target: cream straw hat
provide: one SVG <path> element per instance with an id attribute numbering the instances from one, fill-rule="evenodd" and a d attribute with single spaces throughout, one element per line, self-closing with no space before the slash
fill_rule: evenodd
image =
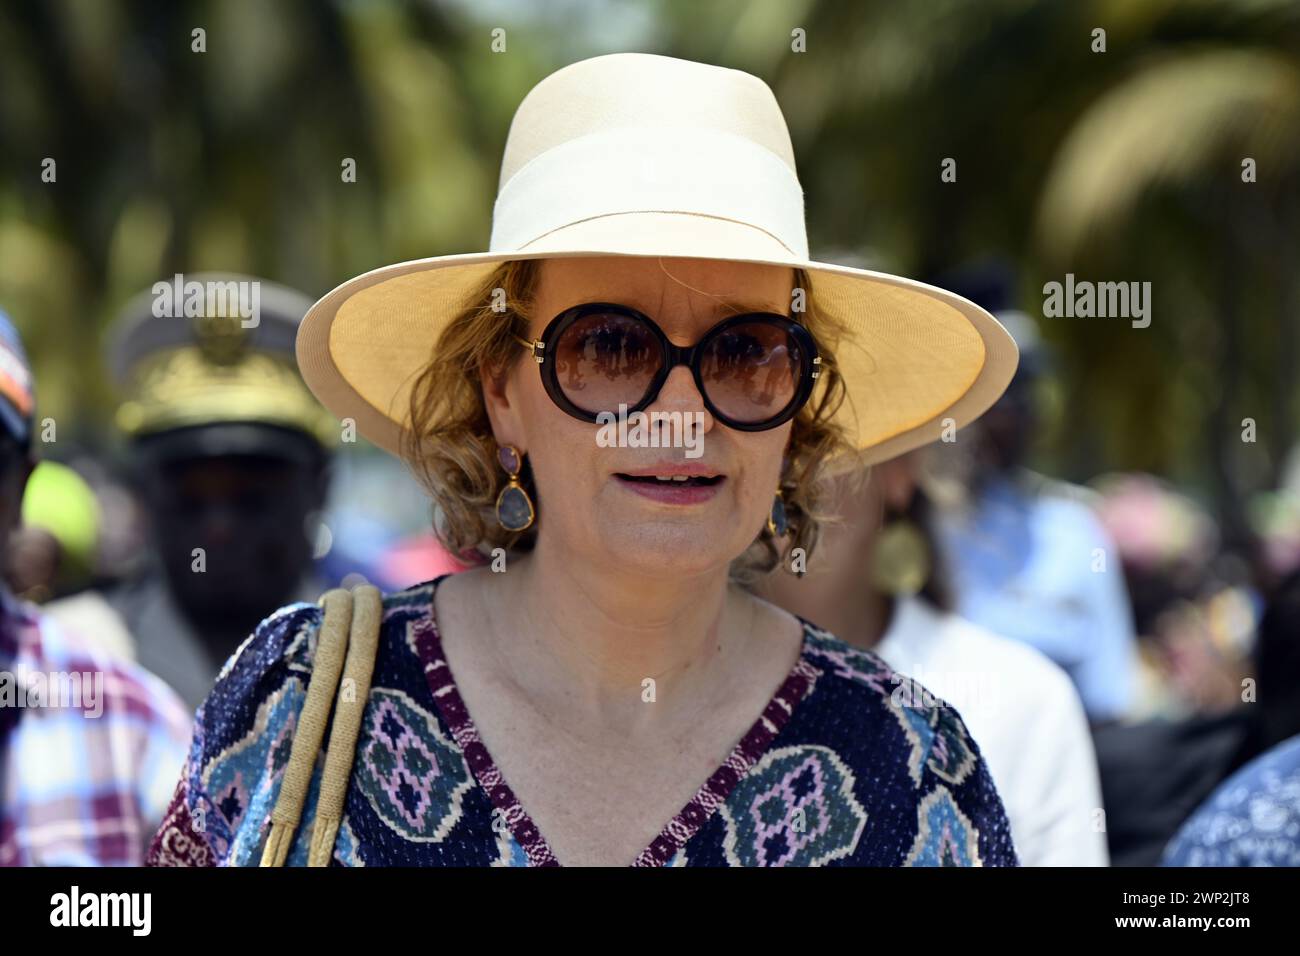
<path id="1" fill-rule="evenodd" d="M 319 400 L 338 417 L 354 419 L 359 433 L 395 455 L 408 413 L 410 391 L 436 338 L 500 262 L 517 259 L 613 255 L 709 258 L 804 268 L 811 274 L 814 306 L 842 319 L 851 335 L 834 350 L 849 394 L 838 414 L 867 461 L 882 461 L 940 438 L 948 419 L 959 428 L 981 415 L 1005 389 L 1017 365 L 1017 349 L 1011 337 L 987 311 L 956 295 L 906 278 L 809 260 L 802 192 L 786 122 L 774 95 L 764 81 L 741 71 L 652 54 L 618 53 L 582 60 L 549 75 L 528 92 L 516 112 L 506 142 L 488 252 L 420 259 L 376 269 L 339 286 L 310 308 L 298 332 L 296 350 L 302 376 Z"/>

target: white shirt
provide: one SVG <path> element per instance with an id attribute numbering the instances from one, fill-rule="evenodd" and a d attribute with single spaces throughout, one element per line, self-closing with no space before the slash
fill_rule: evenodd
<path id="1" fill-rule="evenodd" d="M 1099 777 L 1091 735 L 1080 698 L 1067 674 L 1035 649 L 985 630 L 957 616 L 940 612 L 918 597 L 900 597 L 884 638 L 873 650 L 892 667 L 956 708 L 984 758 L 1005 807 L 1020 862 L 1026 866 L 1106 866 L 1108 861 Z"/>

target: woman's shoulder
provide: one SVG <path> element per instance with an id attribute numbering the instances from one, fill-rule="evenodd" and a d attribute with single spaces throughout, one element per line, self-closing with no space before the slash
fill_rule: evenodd
<path id="1" fill-rule="evenodd" d="M 155 865 L 255 865 L 290 750 L 313 670 L 324 611 L 319 603 L 298 602 L 281 607 L 263 619 L 223 666 L 214 685 L 197 712 L 188 756 L 167 817 L 150 850 L 149 862 Z M 432 592 L 440 578 L 382 595 L 381 631 L 376 665 L 404 674 L 408 683 L 418 689 L 423 675 L 409 638 L 409 622 L 428 618 Z"/>
<path id="2" fill-rule="evenodd" d="M 313 665 L 324 612 L 321 604 L 300 601 L 283 606 L 264 618 L 223 665 L 212 692 L 228 696 L 240 697 L 255 691 L 257 687 L 295 676 L 308 677 Z M 412 620 L 429 617 L 433 590 L 446 575 L 382 595 L 381 631 L 389 631 Z"/>
<path id="3" fill-rule="evenodd" d="M 803 629 L 803 644 L 802 659 L 815 667 L 820 672 L 818 682 L 824 686 L 831 683 L 839 693 L 850 693 L 872 703 L 887 703 L 894 691 L 906 678 L 899 674 L 880 656 L 871 650 L 852 645 L 800 615 L 796 615 Z"/>
<path id="4" fill-rule="evenodd" d="M 948 774 L 958 783 L 980 759 L 979 750 L 957 710 L 907 674 L 897 670 L 875 651 L 852 645 L 801 617 L 804 628 L 804 647 L 802 657 L 815 674 L 810 697 L 810 715 L 830 718 L 825 722 L 850 739 L 879 747 L 910 745 L 912 777 L 919 778 L 918 764 L 929 759 L 938 749 L 955 762 Z"/>
<path id="5" fill-rule="evenodd" d="M 979 748 L 957 710 L 869 649 L 857 648 L 800 616 L 805 631 L 801 663 L 808 667 L 812 683 L 807 697 L 794 712 L 787 737 L 833 753 L 843 772 L 872 785 L 857 791 L 874 806 L 864 808 L 866 820 L 895 820 L 893 831 L 872 833 L 871 845 L 894 847 L 894 860 L 912 865 L 953 864 L 1015 865 L 1016 860 L 1004 807 Z"/>

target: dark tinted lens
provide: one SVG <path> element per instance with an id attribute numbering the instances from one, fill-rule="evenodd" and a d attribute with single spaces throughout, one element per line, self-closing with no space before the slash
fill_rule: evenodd
<path id="1" fill-rule="evenodd" d="M 731 326 L 711 339 L 701 359 L 701 376 L 709 399 L 720 412 L 734 421 L 747 424 L 757 424 L 777 416 L 793 399 L 800 381 L 802 367 L 807 358 L 797 343 L 782 325 L 770 321 L 756 320 Z"/>
<path id="2" fill-rule="evenodd" d="M 557 380 L 566 397 L 582 410 L 592 413 L 606 411 L 618 413 L 620 403 L 632 407 L 641 401 L 664 360 L 658 341 L 646 325 L 632 316 L 616 312 L 597 312 L 583 316 L 568 326 L 556 342 L 555 353 Z"/>

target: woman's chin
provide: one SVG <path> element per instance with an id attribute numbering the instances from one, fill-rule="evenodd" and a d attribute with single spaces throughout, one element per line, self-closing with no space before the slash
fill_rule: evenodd
<path id="1" fill-rule="evenodd" d="M 639 522 L 634 526 L 625 526 L 616 530 L 612 529 L 603 535 L 605 553 L 622 568 L 635 568 L 638 572 L 660 576 L 689 576 L 706 572 L 728 564 L 743 551 L 744 544 L 732 541 L 734 528 L 714 529 L 696 524 L 683 524 L 675 522 Z"/>

